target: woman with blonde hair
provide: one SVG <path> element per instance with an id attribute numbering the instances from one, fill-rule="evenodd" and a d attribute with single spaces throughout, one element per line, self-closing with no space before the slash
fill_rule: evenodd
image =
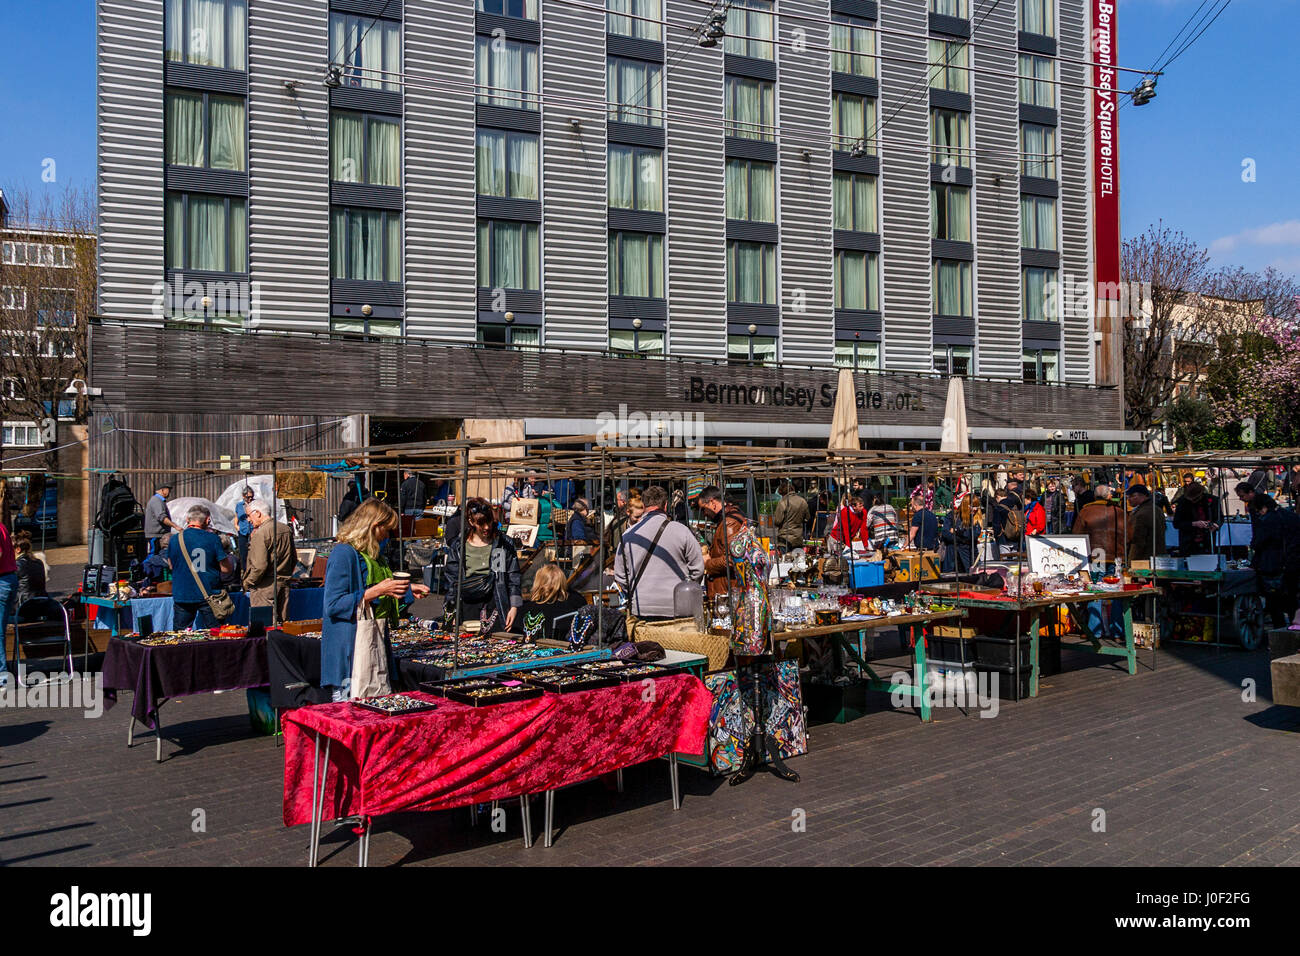
<path id="1" fill-rule="evenodd" d="M 567 639 L 572 614 L 588 603 L 581 594 L 569 592 L 564 572 L 556 562 L 549 562 L 536 572 L 529 597 L 523 604 L 512 629 L 516 633 L 523 634 L 530 642 L 542 638 L 561 640 Z"/>
<path id="2" fill-rule="evenodd" d="M 395 579 L 382 555 L 382 543 L 397 529 L 399 520 L 395 511 L 381 499 L 369 498 L 356 507 L 339 529 L 336 539 L 338 543 L 330 552 L 326 567 L 323 594 L 321 685 L 331 689 L 335 700 L 349 699 L 359 607 L 364 603 L 371 605 L 376 618 L 396 622 L 400 615 L 400 601 L 410 593 L 420 598 L 428 594 L 428 588 Z"/>

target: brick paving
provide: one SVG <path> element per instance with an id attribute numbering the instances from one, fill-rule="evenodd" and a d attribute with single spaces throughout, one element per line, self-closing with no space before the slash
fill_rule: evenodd
<path id="1" fill-rule="evenodd" d="M 1117 665 L 1067 650 L 1064 674 L 1044 679 L 1038 700 L 1004 704 L 994 720 L 941 709 L 931 726 L 886 705 L 851 724 L 813 726 L 810 753 L 791 762 L 804 779 L 796 786 L 764 774 L 738 788 L 683 767 L 683 809 L 671 811 L 666 763 L 630 768 L 622 795 L 600 780 L 558 793 L 556 845 L 523 849 L 517 804 L 508 807 L 508 832 L 494 835 L 485 821 L 471 828 L 469 810 L 400 815 L 378 820 L 371 844 L 371 865 L 691 865 L 742 864 L 1209 865 L 1300 864 L 1300 710 L 1270 706 L 1266 655 L 1179 647 L 1130 678 Z M 152 734 L 126 749 L 127 699 L 97 720 L 61 710 L 0 709 L 0 864 L 304 865 L 307 830 L 281 825 L 282 752 L 273 738 L 251 736 L 242 692 L 173 701 L 165 707 L 164 763 L 155 765 Z M 341 830 L 324 838 L 323 866 L 354 866 L 357 848 L 350 832 Z M 1257 681 L 1259 700 L 1242 702 L 1242 680 Z M 205 812 L 206 832 L 192 828 L 196 808 Z M 1105 813 L 1105 832 L 1093 832 L 1098 809 Z M 543 825 L 540 801 L 532 812 L 535 831 Z M 792 825 L 801 810 L 807 821 L 802 833 Z"/>

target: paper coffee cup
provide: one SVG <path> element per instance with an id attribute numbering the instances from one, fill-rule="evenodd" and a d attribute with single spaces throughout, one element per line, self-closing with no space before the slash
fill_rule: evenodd
<path id="1" fill-rule="evenodd" d="M 394 579 L 405 583 L 409 583 L 411 579 L 411 573 L 399 571 L 392 574 Z"/>

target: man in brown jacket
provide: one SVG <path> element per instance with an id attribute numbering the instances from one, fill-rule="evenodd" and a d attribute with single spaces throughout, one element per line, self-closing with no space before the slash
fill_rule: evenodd
<path id="1" fill-rule="evenodd" d="M 728 593 L 728 565 L 730 561 L 727 551 L 727 543 L 746 527 L 746 519 L 736 507 L 724 501 L 721 489 L 714 484 L 705 488 L 700 494 L 698 501 L 699 508 L 708 518 L 716 523 L 716 529 L 704 565 L 707 593 L 710 598 Z M 723 519 L 725 513 L 725 526 Z"/>
<path id="2" fill-rule="evenodd" d="M 288 618 L 289 583 L 297 563 L 297 555 L 291 528 L 273 520 L 271 506 L 263 499 L 255 499 L 246 510 L 254 529 L 249 541 L 247 562 L 243 578 L 243 586 L 249 594 L 250 607 L 275 607 L 274 619 L 277 624 Z"/>
<path id="3" fill-rule="evenodd" d="M 1074 535 L 1087 535 L 1093 563 L 1106 564 L 1109 572 L 1117 559 L 1123 560 L 1125 556 L 1125 517 L 1121 506 L 1110 498 L 1111 490 L 1108 484 L 1100 483 L 1095 487 L 1095 499 L 1085 504 L 1075 517 L 1072 529 Z"/>
<path id="4" fill-rule="evenodd" d="M 807 500 L 802 496 L 795 493 L 789 481 L 784 479 L 778 489 L 783 496 L 773 512 L 773 523 L 777 545 L 784 550 L 793 550 L 803 546 L 805 538 L 805 529 L 808 522 L 809 512 Z"/>

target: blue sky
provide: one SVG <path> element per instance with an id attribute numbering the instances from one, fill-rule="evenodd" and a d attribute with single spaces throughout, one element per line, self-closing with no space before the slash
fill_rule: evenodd
<path id="1" fill-rule="evenodd" d="M 1159 218 L 1211 249 L 1217 263 L 1260 269 L 1271 264 L 1300 277 L 1300 195 L 1293 170 L 1300 161 L 1300 95 L 1294 82 L 1295 38 L 1300 25 L 1300 0 L 1233 0 L 1227 10 L 1160 80 L 1157 98 L 1145 108 L 1126 107 L 1120 115 L 1121 200 L 1124 235 L 1134 235 Z M 65 184 L 93 187 L 95 175 L 94 0 L 44 0 L 39 5 L 0 0 L 0 188 L 53 189 Z M 1121 65 L 1149 67 L 1201 0 L 1120 0 L 1118 52 Z M 55 185 L 42 182 L 45 161 L 54 160 Z M 1242 163 L 1252 159 L 1256 180 L 1244 183 Z"/>

